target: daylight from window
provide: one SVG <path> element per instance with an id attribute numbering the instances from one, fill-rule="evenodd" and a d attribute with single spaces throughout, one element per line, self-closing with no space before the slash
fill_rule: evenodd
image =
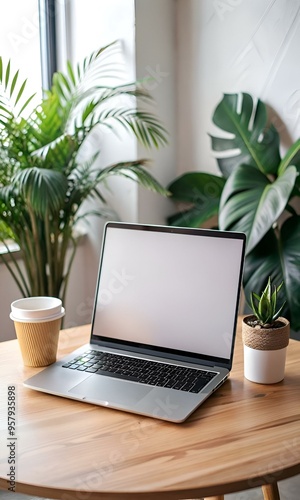
<path id="1" fill-rule="evenodd" d="M 40 45 L 38 0 L 12 0 L 6 2 L 0 20 L 0 54 L 6 67 L 8 60 L 11 60 L 11 72 L 15 72 L 20 69 L 20 82 L 28 78 L 26 95 L 36 93 L 41 94 L 42 85 L 41 80 Z"/>

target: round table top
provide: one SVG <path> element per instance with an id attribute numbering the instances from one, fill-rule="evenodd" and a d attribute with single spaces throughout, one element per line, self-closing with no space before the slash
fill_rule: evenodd
<path id="1" fill-rule="evenodd" d="M 112 500 L 197 498 L 234 492 L 281 480 L 300 472 L 300 343 L 291 339 L 287 352 L 286 375 L 281 383 L 270 385 L 254 384 L 245 379 L 243 373 L 243 353 L 239 318 L 233 368 L 229 379 L 183 423 L 176 424 L 37 392 L 24 387 L 21 382 L 41 369 L 24 367 L 16 340 L 0 343 L 1 436 L 0 489 L 9 489 L 10 467 L 8 461 L 13 442 L 16 443 L 15 473 L 16 477 L 15 491 L 32 495 L 70 500 L 74 498 Z M 59 357 L 88 342 L 90 327 L 86 326 L 61 331 L 60 336 Z M 8 434 L 8 406 L 2 402 L 8 401 L 8 387 L 16 387 L 16 439 L 11 441 Z"/>

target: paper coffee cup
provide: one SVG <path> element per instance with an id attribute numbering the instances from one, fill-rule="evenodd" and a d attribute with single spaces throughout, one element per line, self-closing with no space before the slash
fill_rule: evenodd
<path id="1" fill-rule="evenodd" d="M 14 301 L 11 305 L 11 310 L 10 317 L 14 322 L 17 337 L 20 347 L 23 359 L 24 365 L 28 366 L 37 367 L 46 366 L 56 361 L 59 332 L 61 327 L 61 320 L 65 313 L 60 299 L 52 297 L 30 297 Z"/>

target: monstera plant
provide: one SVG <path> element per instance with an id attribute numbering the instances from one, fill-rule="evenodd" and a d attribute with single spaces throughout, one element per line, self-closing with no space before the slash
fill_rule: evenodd
<path id="1" fill-rule="evenodd" d="M 169 218 L 169 223 L 175 225 L 200 226 L 213 215 L 218 215 L 218 228 L 224 230 L 243 231 L 247 237 L 247 245 L 244 278 L 244 287 L 246 299 L 250 302 L 251 290 L 264 290 L 270 276 L 274 283 L 284 283 L 283 288 L 286 299 L 286 303 L 283 314 L 290 319 L 292 328 L 296 331 L 300 331 L 300 218 L 299 212 L 300 182 L 300 138 L 295 142 L 282 157 L 280 153 L 280 140 L 278 131 L 274 125 L 268 121 L 267 109 L 264 103 L 246 93 L 240 94 L 225 94 L 213 113 L 213 122 L 220 130 L 220 134 L 211 136 L 211 144 L 217 158 L 220 176 L 199 172 L 189 172 L 176 179 L 168 188 L 176 201 L 188 203 L 187 208 Z"/>
<path id="2" fill-rule="evenodd" d="M 86 218 L 91 214 L 82 208 L 84 201 L 91 197 L 100 200 L 92 214 L 101 215 L 107 212 L 102 188 L 107 178 L 114 175 L 129 177 L 144 186 L 162 194 L 167 193 L 145 167 L 146 160 L 132 160 L 124 158 L 123 162 L 100 168 L 95 163 L 101 149 L 101 135 L 95 152 L 86 147 L 90 136 L 98 130 L 116 132 L 119 126 L 135 136 L 146 147 L 158 147 L 166 143 L 166 132 L 154 114 L 136 107 L 134 98 L 147 99 L 151 97 L 136 83 L 108 86 L 105 82 L 112 71 L 114 75 L 116 70 L 113 54 L 115 43 L 96 51 L 75 67 L 68 63 L 66 73 L 59 72 L 54 75 L 52 87 L 29 111 L 36 97 L 26 95 L 26 81 L 20 81 L 19 71 L 13 72 L 10 61 L 6 65 L 0 57 L 0 240 L 10 254 L 10 259 L 5 258 L 2 251 L 0 257 L 11 273 L 23 295 L 49 295 L 64 298 L 77 243 L 74 230 L 79 220 Z M 11 249 L 10 240 L 17 244 L 22 253 L 23 265 L 19 265 Z"/>

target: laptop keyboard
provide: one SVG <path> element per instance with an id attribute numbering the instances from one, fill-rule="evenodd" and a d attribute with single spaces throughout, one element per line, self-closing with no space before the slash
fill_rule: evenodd
<path id="1" fill-rule="evenodd" d="M 191 368 L 137 358 L 119 355 L 93 350 L 88 350 L 82 355 L 61 366 L 65 368 L 113 377 L 154 386 L 166 387 L 193 393 L 197 393 L 207 385 L 218 373 L 209 371 Z"/>

